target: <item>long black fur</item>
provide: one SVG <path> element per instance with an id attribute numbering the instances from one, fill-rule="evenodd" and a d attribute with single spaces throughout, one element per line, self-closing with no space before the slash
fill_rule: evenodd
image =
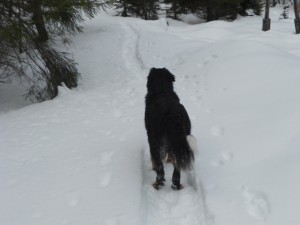
<path id="1" fill-rule="evenodd" d="M 146 107 L 145 110 L 145 125 L 147 132 L 153 169 L 157 172 L 156 182 L 152 185 L 157 189 L 162 185 L 164 185 L 164 177 L 163 160 L 171 161 L 174 166 L 174 171 L 172 179 L 172 187 L 177 190 L 182 188 L 180 181 L 180 170 L 190 169 L 194 159 L 194 155 L 192 150 L 187 141 L 187 136 L 191 134 L 191 123 L 188 114 L 184 107 L 180 102 L 179 98 L 174 91 L 173 84 L 175 81 L 175 76 L 166 69 L 151 68 L 147 83 L 147 90 L 148 92 L 145 98 Z"/>

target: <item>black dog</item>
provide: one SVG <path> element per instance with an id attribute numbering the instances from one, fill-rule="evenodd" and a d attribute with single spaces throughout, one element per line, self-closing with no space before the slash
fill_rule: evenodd
<path id="1" fill-rule="evenodd" d="M 148 78 L 147 87 L 148 92 L 145 98 L 146 102 L 145 117 L 145 124 L 147 132 L 153 170 L 155 170 L 157 174 L 155 183 L 153 185 L 154 188 L 159 189 L 159 187 L 164 185 L 164 169 L 162 159 L 172 163 L 174 167 L 174 171 L 172 177 L 172 188 L 175 190 L 179 190 L 184 187 L 180 184 L 180 170 L 190 169 L 194 158 L 193 150 L 187 139 L 191 132 L 191 123 L 188 115 L 183 105 L 180 104 L 179 98 L 173 89 L 173 83 L 176 77 L 164 68 L 161 69 L 151 68 Z"/>

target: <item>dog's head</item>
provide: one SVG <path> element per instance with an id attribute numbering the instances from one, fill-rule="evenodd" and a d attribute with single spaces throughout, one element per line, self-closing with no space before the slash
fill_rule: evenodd
<path id="1" fill-rule="evenodd" d="M 175 82 L 175 76 L 171 73 L 165 68 L 152 68 L 148 76 L 147 87 L 149 93 L 157 93 L 173 91 L 173 82 Z"/>

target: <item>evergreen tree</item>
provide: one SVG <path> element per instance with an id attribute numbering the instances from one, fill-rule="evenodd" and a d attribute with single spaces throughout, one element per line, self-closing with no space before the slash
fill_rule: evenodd
<path id="1" fill-rule="evenodd" d="M 63 36 L 67 33 L 73 33 L 80 32 L 81 28 L 79 24 L 83 19 L 84 14 L 92 18 L 98 10 L 103 6 L 102 3 L 95 0 L 80 0 L 76 1 L 64 0 L 60 1 L 56 0 L 2 0 L 0 3 L 0 81 L 5 82 L 12 76 L 19 76 L 26 80 L 32 85 L 27 93 L 27 97 L 33 97 L 40 101 L 54 98 L 57 94 L 59 85 L 63 83 L 69 88 L 76 87 L 79 74 L 76 68 L 76 64 L 73 60 L 69 59 L 69 54 L 55 50 L 55 42 L 53 37 L 58 36 Z"/>
<path id="2" fill-rule="evenodd" d="M 241 0 L 207 0 L 207 6 L 206 10 L 207 16 L 207 21 L 218 20 L 216 19 L 223 18 L 229 19 L 231 20 L 236 19 L 236 18 Z"/>
<path id="3" fill-rule="evenodd" d="M 157 19 L 158 17 L 158 13 L 159 7 L 158 0 L 113 0 L 113 4 L 118 11 L 120 12 L 117 14 L 125 17 L 128 16 L 134 16 L 139 17 L 146 20 L 150 20 Z"/>
<path id="4" fill-rule="evenodd" d="M 291 2 L 285 1 L 282 3 L 282 9 L 281 18 L 283 19 L 287 19 L 289 18 L 288 13 L 289 15 L 290 6 Z"/>
<path id="5" fill-rule="evenodd" d="M 67 33 L 72 33 L 81 32 L 82 30 L 80 23 L 84 21 L 84 15 L 89 18 L 93 18 L 98 11 L 106 5 L 98 0 L 79 0 L 75 1 L 71 0 L 27 0 L 24 7 L 27 12 L 32 15 L 32 21 L 35 25 L 37 29 L 39 36 L 42 41 L 48 40 L 47 33 L 57 34 L 61 35 Z"/>
<path id="6" fill-rule="evenodd" d="M 170 3 L 171 7 L 167 14 L 177 20 L 177 14 L 193 13 L 197 13 L 200 15 L 204 15 L 207 21 L 217 20 L 218 19 L 223 18 L 231 20 L 235 19 L 238 14 L 246 15 L 247 9 L 252 9 L 255 14 L 260 15 L 262 10 L 262 0 L 200 0 L 196 1 L 192 0 L 165 0 L 166 3 Z"/>
<path id="7" fill-rule="evenodd" d="M 113 4 L 118 13 L 117 15 L 121 15 L 122 17 L 126 17 L 131 15 L 133 11 L 132 6 L 131 0 L 117 0 L 113 1 Z"/>
<path id="8" fill-rule="evenodd" d="M 194 13 L 198 11 L 202 1 L 188 0 L 165 0 L 165 3 L 171 4 L 171 8 L 167 11 L 167 16 L 169 16 L 175 19 L 178 19 L 178 14 L 181 14 Z"/>
<path id="9" fill-rule="evenodd" d="M 263 1 L 261 0 L 242 0 L 241 3 L 241 7 L 240 14 L 246 16 L 247 14 L 247 10 L 251 9 L 251 11 L 252 9 L 255 15 L 261 15 L 262 13 L 263 5 Z"/>

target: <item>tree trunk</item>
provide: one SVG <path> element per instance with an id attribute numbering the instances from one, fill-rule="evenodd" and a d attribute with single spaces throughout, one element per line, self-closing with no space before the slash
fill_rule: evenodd
<path id="1" fill-rule="evenodd" d="M 128 16 L 127 11 L 127 4 L 124 0 L 123 3 L 123 10 L 121 16 L 123 17 L 127 17 Z"/>
<path id="2" fill-rule="evenodd" d="M 294 7 L 295 17 L 294 22 L 295 24 L 296 34 L 299 34 L 300 32 L 300 21 L 298 7 L 298 1 L 296 0 L 294 0 Z"/>
<path id="3" fill-rule="evenodd" d="M 31 2 L 31 7 L 33 15 L 32 18 L 34 24 L 35 24 L 38 34 L 38 41 L 42 42 L 42 43 L 47 41 L 49 38 L 48 32 L 47 32 L 44 19 L 43 17 L 42 10 L 40 3 L 38 0 L 29 1 Z"/>

